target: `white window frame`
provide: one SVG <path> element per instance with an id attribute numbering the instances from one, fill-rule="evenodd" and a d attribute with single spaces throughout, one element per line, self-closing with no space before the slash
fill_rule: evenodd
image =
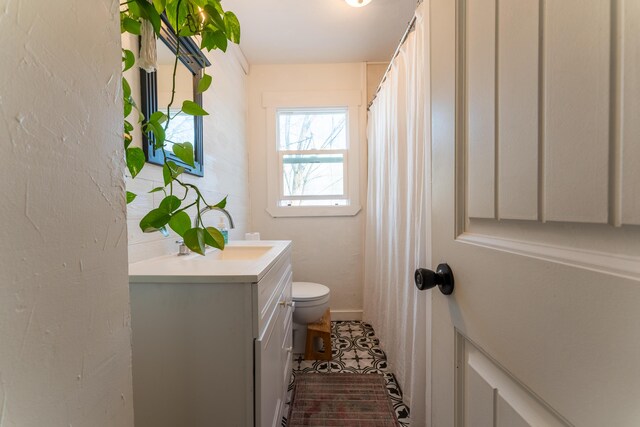
<path id="1" fill-rule="evenodd" d="M 360 167 L 360 107 L 362 103 L 360 91 L 341 91 L 339 92 L 267 92 L 263 94 L 263 106 L 266 112 L 267 146 L 267 195 L 268 201 L 267 212 L 273 217 L 336 216 L 355 216 L 361 209 L 359 193 Z M 333 109 L 347 109 L 347 132 L 348 138 L 346 150 L 304 150 L 304 154 L 319 154 L 344 153 L 344 175 L 343 179 L 344 191 L 344 196 L 296 196 L 290 198 L 295 200 L 332 199 L 346 199 L 350 203 L 346 205 L 332 206 L 281 206 L 280 201 L 289 198 L 284 196 L 283 175 L 283 154 L 299 154 L 303 151 L 279 151 L 277 136 L 278 132 L 277 115 L 278 111 L 312 110 Z"/>

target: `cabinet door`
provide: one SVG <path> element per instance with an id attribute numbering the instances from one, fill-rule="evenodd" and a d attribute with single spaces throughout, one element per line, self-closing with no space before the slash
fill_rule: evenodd
<path id="1" fill-rule="evenodd" d="M 292 278 L 290 273 L 289 275 L 286 287 L 282 294 L 281 301 L 287 302 L 286 306 L 286 310 L 283 310 L 284 317 L 283 320 L 283 333 L 281 351 L 281 360 L 280 371 L 282 379 L 280 393 L 284 402 L 286 401 L 287 391 L 292 373 L 292 321 L 293 307 L 291 293 Z M 281 419 L 284 414 L 281 413 L 278 418 Z"/>
<path id="2" fill-rule="evenodd" d="M 273 312 L 272 316 L 261 336 L 255 342 L 255 383 L 256 427 L 276 427 L 279 423 L 280 408 L 282 405 L 282 367 L 282 346 L 284 329 L 283 324 L 286 311 L 279 303 Z"/>
<path id="3" fill-rule="evenodd" d="M 284 403 L 291 374 L 292 344 L 292 299 L 291 295 L 292 277 L 291 269 L 287 268 L 276 293 L 277 302 L 267 323 L 260 337 L 256 340 L 255 349 L 256 418 L 256 426 L 265 427 L 275 427 L 280 425 Z"/>

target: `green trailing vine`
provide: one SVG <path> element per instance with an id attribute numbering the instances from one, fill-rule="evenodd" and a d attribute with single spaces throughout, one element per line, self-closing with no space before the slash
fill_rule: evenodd
<path id="1" fill-rule="evenodd" d="M 201 209 L 208 207 L 225 208 L 226 198 L 214 205 L 210 205 L 196 185 L 184 181 L 180 178 L 186 169 L 167 159 L 164 149 L 167 143 L 171 143 L 173 154 L 187 164 L 193 166 L 195 161 L 193 144 L 188 141 L 171 141 L 166 138 L 166 131 L 171 120 L 180 113 L 196 116 L 209 115 L 204 109 L 192 101 L 184 101 L 179 112 L 171 116 L 170 112 L 175 96 L 175 79 L 181 47 L 179 37 L 178 42 L 173 70 L 172 96 L 166 112 L 157 111 L 149 117 L 143 117 L 132 97 L 130 85 L 126 79 L 122 79 L 124 107 L 124 142 L 126 165 L 133 179 L 137 176 L 145 165 L 145 155 L 141 148 L 131 146 L 134 127 L 129 119 L 133 116 L 144 132 L 155 136 L 155 149 L 163 149 L 164 161 L 162 172 L 164 186 L 155 188 L 150 192 L 163 192 L 165 196 L 158 207 L 148 212 L 140 222 L 140 228 L 144 233 L 159 232 L 167 234 L 167 226 L 183 238 L 185 245 L 195 252 L 204 255 L 206 245 L 224 249 L 224 239 L 220 231 L 213 227 L 205 227 L 200 216 Z M 237 18 L 231 11 L 223 11 L 220 0 L 131 0 L 121 4 L 120 18 L 121 32 L 141 36 L 143 25 L 151 25 L 156 36 L 161 32 L 161 14 L 165 14 L 176 36 L 184 37 L 197 36 L 201 39 L 201 48 L 210 51 L 216 49 L 226 51 L 229 42 L 240 43 L 240 26 Z M 123 48 L 122 60 L 123 72 L 132 68 L 137 61 L 132 51 Z M 211 86 L 212 77 L 204 72 L 197 89 L 201 94 Z M 194 227 L 186 210 L 193 207 L 198 211 Z M 137 195 L 127 190 L 126 197 L 128 203 L 133 202 Z M 195 201 L 189 203 L 185 202 L 189 194 L 195 194 Z"/>

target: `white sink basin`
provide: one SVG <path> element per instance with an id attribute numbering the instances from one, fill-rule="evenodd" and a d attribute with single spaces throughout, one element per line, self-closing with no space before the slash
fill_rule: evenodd
<path id="1" fill-rule="evenodd" d="M 233 261 L 252 260 L 260 258 L 267 254 L 274 246 L 227 246 L 223 251 L 217 250 L 206 253 L 206 259 L 225 260 Z"/>
<path id="2" fill-rule="evenodd" d="M 186 256 L 167 255 L 138 262 L 129 265 L 129 275 L 130 283 L 221 283 L 258 282 L 266 273 L 274 263 L 280 253 L 290 247 L 291 241 L 231 241 L 223 251 L 211 248 L 207 249 L 205 257 L 194 253 Z"/>

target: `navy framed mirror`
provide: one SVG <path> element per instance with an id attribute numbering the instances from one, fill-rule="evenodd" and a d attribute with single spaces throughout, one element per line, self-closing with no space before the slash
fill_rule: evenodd
<path id="1" fill-rule="evenodd" d="M 204 176 L 203 160 L 203 116 L 192 116 L 180 112 L 183 101 L 190 100 L 202 106 L 202 95 L 196 91 L 205 67 L 211 65 L 194 40 L 189 37 L 179 37 L 179 57 L 174 78 L 173 72 L 178 48 L 178 40 L 167 19 L 163 14 L 160 34 L 157 39 L 158 65 L 156 71 L 149 73 L 140 68 L 141 94 L 141 112 L 145 117 L 149 117 L 158 110 L 171 116 L 170 125 L 166 130 L 165 149 L 154 149 L 155 138 L 152 134 L 148 135 L 143 132 L 143 149 L 148 163 L 164 165 L 164 157 L 185 168 L 185 172 L 197 176 Z M 172 153 L 172 143 L 181 143 L 186 141 L 191 142 L 194 147 L 195 166 L 188 165 Z M 175 93 L 172 93 L 173 82 L 175 78 Z"/>

